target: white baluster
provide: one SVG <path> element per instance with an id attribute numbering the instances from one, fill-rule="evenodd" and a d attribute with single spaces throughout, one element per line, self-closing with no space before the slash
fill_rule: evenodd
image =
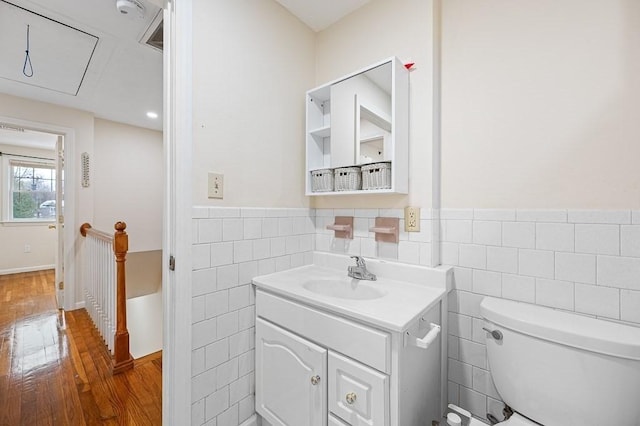
<path id="1" fill-rule="evenodd" d="M 117 289 L 117 269 L 113 245 L 113 241 L 107 241 L 87 234 L 86 239 L 85 250 L 83 254 L 85 266 L 85 303 L 86 309 L 96 328 L 102 336 L 109 351 L 113 354 L 116 329 Z"/>

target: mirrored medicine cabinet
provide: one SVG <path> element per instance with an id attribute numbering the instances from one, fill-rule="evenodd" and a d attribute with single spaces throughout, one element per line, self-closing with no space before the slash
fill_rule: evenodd
<path id="1" fill-rule="evenodd" d="M 408 193 L 408 156 L 409 72 L 397 57 L 392 57 L 308 91 L 306 97 L 306 195 L 312 196 L 341 194 Z M 363 170 L 373 168 L 377 163 L 390 167 L 390 186 L 382 189 L 354 189 L 338 191 L 330 187 L 320 190 L 311 183 L 313 171 L 366 166 Z"/>

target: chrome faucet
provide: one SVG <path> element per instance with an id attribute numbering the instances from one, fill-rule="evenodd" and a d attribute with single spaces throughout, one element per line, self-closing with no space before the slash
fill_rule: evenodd
<path id="1" fill-rule="evenodd" d="M 356 260 L 356 266 L 348 266 L 348 276 L 356 279 L 363 280 L 367 280 L 374 281 L 377 279 L 376 275 L 372 273 L 367 270 L 365 261 L 363 257 L 357 256 L 352 256 L 350 257 Z"/>

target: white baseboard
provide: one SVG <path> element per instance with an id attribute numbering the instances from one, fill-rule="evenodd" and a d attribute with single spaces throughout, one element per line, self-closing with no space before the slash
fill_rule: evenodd
<path id="1" fill-rule="evenodd" d="M 41 265 L 39 266 L 35 266 L 19 268 L 15 268 L 0 270 L 0 275 L 4 275 L 15 274 L 19 273 L 32 272 L 46 270 L 55 269 L 55 265 Z"/>
<path id="2" fill-rule="evenodd" d="M 85 308 L 85 301 L 79 301 L 81 302 L 76 302 L 74 310 L 82 309 Z"/>
<path id="3" fill-rule="evenodd" d="M 244 421 L 240 426 L 257 426 L 261 423 L 258 422 L 258 418 L 257 414 L 254 413 L 251 417 Z"/>

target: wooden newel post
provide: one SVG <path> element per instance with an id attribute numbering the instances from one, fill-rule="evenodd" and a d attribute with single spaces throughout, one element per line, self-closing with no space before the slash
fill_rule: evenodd
<path id="1" fill-rule="evenodd" d="M 84 223 L 81 225 L 80 232 L 83 237 L 86 237 L 87 235 L 88 230 L 92 228 L 92 226 L 88 223 Z"/>
<path id="2" fill-rule="evenodd" d="M 128 236 L 125 231 L 126 227 L 126 223 L 118 221 L 115 225 L 115 231 L 113 245 L 117 268 L 116 317 L 117 315 L 116 332 L 114 342 L 114 358 L 113 373 L 117 374 L 127 370 L 133 367 L 133 359 L 130 354 L 129 335 L 127 327 L 126 308 L 125 262 L 128 249 Z"/>

